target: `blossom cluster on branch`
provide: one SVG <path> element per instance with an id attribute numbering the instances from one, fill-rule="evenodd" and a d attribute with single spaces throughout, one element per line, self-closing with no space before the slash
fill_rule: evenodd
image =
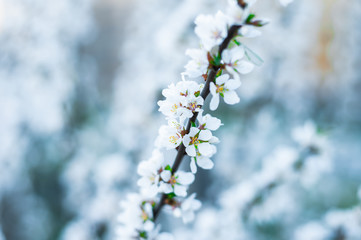
<path id="1" fill-rule="evenodd" d="M 258 239 L 253 231 L 255 230 L 258 223 L 261 225 L 285 218 L 285 214 L 289 215 L 295 211 L 301 203 L 293 198 L 291 189 L 300 184 L 307 189 L 312 188 L 317 184 L 324 174 L 330 171 L 332 167 L 332 158 L 328 140 L 323 133 L 317 129 L 316 125 L 312 121 L 308 121 L 303 125 L 292 130 L 292 138 L 296 146 L 278 146 L 270 155 L 263 159 L 261 169 L 253 173 L 244 180 L 220 194 L 219 203 L 219 210 L 215 210 L 211 208 L 205 209 L 201 212 L 191 232 L 197 232 L 197 239 Z M 180 233 L 180 239 L 188 239 L 188 233 Z M 288 220 L 287 227 L 291 225 Z M 222 219 L 221 223 L 217 219 Z"/>
<path id="2" fill-rule="evenodd" d="M 228 104 L 237 104 L 240 100 L 235 90 L 241 86 L 240 74 L 246 74 L 252 71 L 255 65 L 259 64 L 260 58 L 241 42 L 243 38 L 252 38 L 260 35 L 259 28 L 267 24 L 266 20 L 257 19 L 250 9 L 255 1 L 230 1 L 227 14 L 220 11 L 213 15 L 199 15 L 195 21 L 195 33 L 200 39 L 200 48 L 187 50 L 186 54 L 192 58 L 185 67 L 185 71 L 182 75 L 182 81 L 171 85 L 161 92 L 166 99 L 158 102 L 159 109 L 166 117 L 168 124 L 160 127 L 158 136 L 155 143 L 156 147 L 150 159 L 139 164 L 138 173 L 141 177 L 138 182 L 141 192 L 131 194 L 121 204 L 122 211 L 118 218 L 120 225 L 117 230 L 120 239 L 172 239 L 171 235 L 167 233 L 159 233 L 160 225 L 156 226 L 155 221 L 163 206 L 167 208 L 177 217 L 181 217 L 185 223 L 192 221 L 194 217 L 194 212 L 201 207 L 201 202 L 195 199 L 195 193 L 188 196 L 187 188 L 195 179 L 196 168 L 211 169 L 215 165 L 211 159 L 217 151 L 216 145 L 220 140 L 212 134 L 222 125 L 220 119 L 203 113 L 203 106 L 208 95 L 212 97 L 209 108 L 213 111 L 217 109 L 221 98 Z M 190 156 L 190 172 L 178 170 L 184 155 Z M 177 156 L 173 162 L 166 158 L 162 150 L 177 150 Z"/>

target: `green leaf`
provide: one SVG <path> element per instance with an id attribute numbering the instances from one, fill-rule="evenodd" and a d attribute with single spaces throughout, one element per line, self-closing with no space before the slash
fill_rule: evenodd
<path id="1" fill-rule="evenodd" d="M 260 57 L 249 48 L 246 45 L 242 44 L 244 48 L 245 52 L 245 54 L 248 60 L 257 66 L 261 66 L 264 62 L 261 57 Z"/>
<path id="2" fill-rule="evenodd" d="M 174 199 L 172 198 L 176 197 L 176 195 L 173 191 L 172 193 L 167 194 L 167 198 L 170 199 Z"/>
<path id="3" fill-rule="evenodd" d="M 255 16 L 256 15 L 252 13 L 250 14 L 249 15 L 246 20 L 246 23 L 251 23 L 251 21 Z"/>
<path id="4" fill-rule="evenodd" d="M 192 122 L 191 120 L 191 125 L 192 127 L 196 127 L 196 126 L 195 122 Z"/>
<path id="5" fill-rule="evenodd" d="M 197 97 L 200 96 L 200 91 L 198 91 L 193 94 Z"/>
<path id="6" fill-rule="evenodd" d="M 220 94 L 219 92 L 220 96 L 224 97 L 224 95 L 221 91 Z"/>
<path id="7" fill-rule="evenodd" d="M 172 167 L 171 169 L 170 165 L 168 165 L 165 167 L 165 171 L 166 170 L 172 171 Z"/>

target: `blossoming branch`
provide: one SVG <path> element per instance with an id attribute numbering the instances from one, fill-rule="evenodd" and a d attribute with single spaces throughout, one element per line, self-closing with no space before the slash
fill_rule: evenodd
<path id="1" fill-rule="evenodd" d="M 222 124 L 220 119 L 204 113 L 202 108 L 209 93 L 211 97 L 209 109 L 213 111 L 217 109 L 221 98 L 228 104 L 237 104 L 240 100 L 235 90 L 241 86 L 240 75 L 249 73 L 260 61 L 259 57 L 241 42 L 243 38 L 252 38 L 260 35 L 259 28 L 265 25 L 268 21 L 257 19 L 251 8 L 255 1 L 247 1 L 239 0 L 229 2 L 227 14 L 220 11 L 213 15 L 199 15 L 195 21 L 195 33 L 200 39 L 200 48 L 187 50 L 186 54 L 192 58 L 185 67 L 186 71 L 182 75 L 182 81 L 171 85 L 161 92 L 166 99 L 158 102 L 159 109 L 166 117 L 168 124 L 160 127 L 158 136 L 155 143 L 156 147 L 150 159 L 139 164 L 138 168 L 140 193 L 135 193 L 128 195 L 127 199 L 121 203 L 122 212 L 119 216 L 120 225 L 118 231 L 119 239 L 173 239 L 169 233 L 159 233 L 160 225 L 156 226 L 155 222 L 162 208 L 167 207 L 177 217 L 181 217 L 185 223 L 192 221 L 194 217 L 194 212 L 201 207 L 200 201 L 195 199 L 195 193 L 188 196 L 187 188 L 195 179 L 194 175 L 197 171 L 197 167 L 205 169 L 212 169 L 214 164 L 211 158 L 217 151 L 215 144 L 219 142 L 218 138 L 213 135 L 213 131 L 217 130 Z M 190 173 L 178 169 L 185 155 L 190 156 Z M 173 162 L 165 158 L 162 152 L 163 149 L 176 150 L 177 154 Z"/>

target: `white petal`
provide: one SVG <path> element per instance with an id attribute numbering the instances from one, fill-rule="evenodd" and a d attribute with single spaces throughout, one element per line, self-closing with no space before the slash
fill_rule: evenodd
<path id="1" fill-rule="evenodd" d="M 144 230 L 149 231 L 153 230 L 154 226 L 155 226 L 154 222 L 150 221 L 146 221 L 144 224 Z"/>
<path id="2" fill-rule="evenodd" d="M 172 191 L 173 193 L 173 189 L 171 185 L 172 184 L 162 183 L 160 187 L 160 190 L 167 194 L 171 193 Z"/>
<path id="3" fill-rule="evenodd" d="M 234 90 L 240 87 L 241 85 L 241 81 L 239 80 L 231 79 L 225 84 L 225 88 L 229 90 Z"/>
<path id="4" fill-rule="evenodd" d="M 227 82 L 228 78 L 229 80 L 229 75 L 227 74 L 223 74 L 225 75 L 222 75 L 217 78 L 216 77 L 216 81 L 217 85 L 220 85 L 226 82 Z"/>
<path id="5" fill-rule="evenodd" d="M 214 94 L 210 102 L 210 110 L 214 111 L 215 110 L 218 108 L 219 102 L 219 94 L 215 94 L 215 96 Z"/>
<path id="6" fill-rule="evenodd" d="M 199 129 L 195 127 L 191 127 L 189 135 L 193 137 L 194 136 L 199 132 Z"/>
<path id="7" fill-rule="evenodd" d="M 239 102 L 240 100 L 235 91 L 228 91 L 224 93 L 224 101 L 228 104 L 235 104 Z"/>
<path id="8" fill-rule="evenodd" d="M 177 182 L 183 185 L 187 185 L 191 184 L 194 180 L 195 178 L 193 174 L 189 172 L 186 172 L 180 171 L 176 173 L 178 177 L 177 180 Z"/>
<path id="9" fill-rule="evenodd" d="M 225 49 L 222 54 L 222 60 L 226 63 L 230 63 L 231 61 L 231 54 L 230 50 L 226 49 Z"/>
<path id="10" fill-rule="evenodd" d="M 174 192 L 177 196 L 184 197 L 187 195 L 187 190 L 186 192 L 187 188 L 185 186 L 179 185 L 175 185 L 174 188 Z"/>
<path id="11" fill-rule="evenodd" d="M 188 147 L 191 140 L 189 135 L 188 134 L 184 136 L 183 139 L 183 143 L 185 147 Z"/>
<path id="12" fill-rule="evenodd" d="M 206 128 L 213 131 L 216 130 L 222 125 L 221 120 L 215 117 L 213 117 L 209 114 L 208 114 L 203 118 L 205 118 L 206 124 Z"/>
<path id="13" fill-rule="evenodd" d="M 238 60 L 244 57 L 244 54 L 245 52 L 243 47 L 236 47 L 234 48 L 233 48 L 231 53 L 232 55 L 232 61 L 233 63 Z"/>
<path id="14" fill-rule="evenodd" d="M 210 92 L 213 96 L 217 95 L 216 91 L 216 87 L 214 83 L 212 82 L 211 81 L 209 88 L 210 86 Z"/>
<path id="15" fill-rule="evenodd" d="M 212 138 L 212 134 L 210 130 L 201 130 L 199 134 L 199 139 L 205 141 L 207 141 L 211 139 Z"/>
<path id="16" fill-rule="evenodd" d="M 205 156 L 209 156 L 213 154 L 213 150 L 210 144 L 208 143 L 202 143 L 198 145 L 199 152 L 203 155 Z"/>
<path id="17" fill-rule="evenodd" d="M 212 136 L 212 137 L 209 141 L 210 143 L 215 144 L 216 144 L 220 142 L 218 138 L 214 136 Z"/>
<path id="18" fill-rule="evenodd" d="M 191 156 L 195 157 L 196 155 L 196 150 L 194 145 L 188 145 L 190 146 L 186 147 L 186 151 L 189 156 Z"/>
<path id="19" fill-rule="evenodd" d="M 209 158 L 205 157 L 199 157 L 201 158 L 197 158 L 197 162 L 198 166 L 204 169 L 212 169 L 214 166 L 214 164 Z"/>
<path id="20" fill-rule="evenodd" d="M 251 72 L 254 68 L 254 64 L 250 63 L 252 62 L 244 61 L 239 61 L 238 63 L 237 61 L 237 66 L 235 66 L 236 70 L 240 73 L 243 74 L 247 74 Z"/>
<path id="21" fill-rule="evenodd" d="M 160 175 L 163 180 L 163 181 L 168 182 L 170 180 L 171 176 L 171 171 L 167 170 L 163 170 L 165 171 L 162 171 Z"/>
<path id="22" fill-rule="evenodd" d="M 197 171 L 197 168 L 195 160 L 194 156 L 193 158 L 192 156 L 190 164 L 191 171 L 194 175 Z"/>

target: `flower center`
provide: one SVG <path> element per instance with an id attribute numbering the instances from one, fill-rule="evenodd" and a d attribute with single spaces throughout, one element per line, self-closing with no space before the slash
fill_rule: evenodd
<path id="1" fill-rule="evenodd" d="M 141 217 L 143 221 L 144 221 L 148 220 L 148 216 L 146 212 L 142 209 L 142 212 Z"/>
<path id="2" fill-rule="evenodd" d="M 169 141 L 174 144 L 176 144 L 179 138 L 180 138 L 178 134 L 175 136 L 171 136 L 169 137 Z"/>
<path id="3" fill-rule="evenodd" d="M 192 137 L 191 140 L 190 145 L 194 145 L 197 146 L 199 142 L 198 137 L 194 136 L 196 137 Z"/>
<path id="4" fill-rule="evenodd" d="M 216 93 L 223 93 L 225 91 L 224 86 L 225 85 L 219 85 L 221 86 L 217 85 L 216 86 Z"/>
<path id="5" fill-rule="evenodd" d="M 213 31 L 213 36 L 216 40 L 217 39 L 221 38 L 221 32 L 216 30 L 217 31 Z"/>
<path id="6" fill-rule="evenodd" d="M 176 178 L 174 175 L 170 178 L 169 182 L 173 187 L 175 185 L 177 181 L 176 182 Z"/>

